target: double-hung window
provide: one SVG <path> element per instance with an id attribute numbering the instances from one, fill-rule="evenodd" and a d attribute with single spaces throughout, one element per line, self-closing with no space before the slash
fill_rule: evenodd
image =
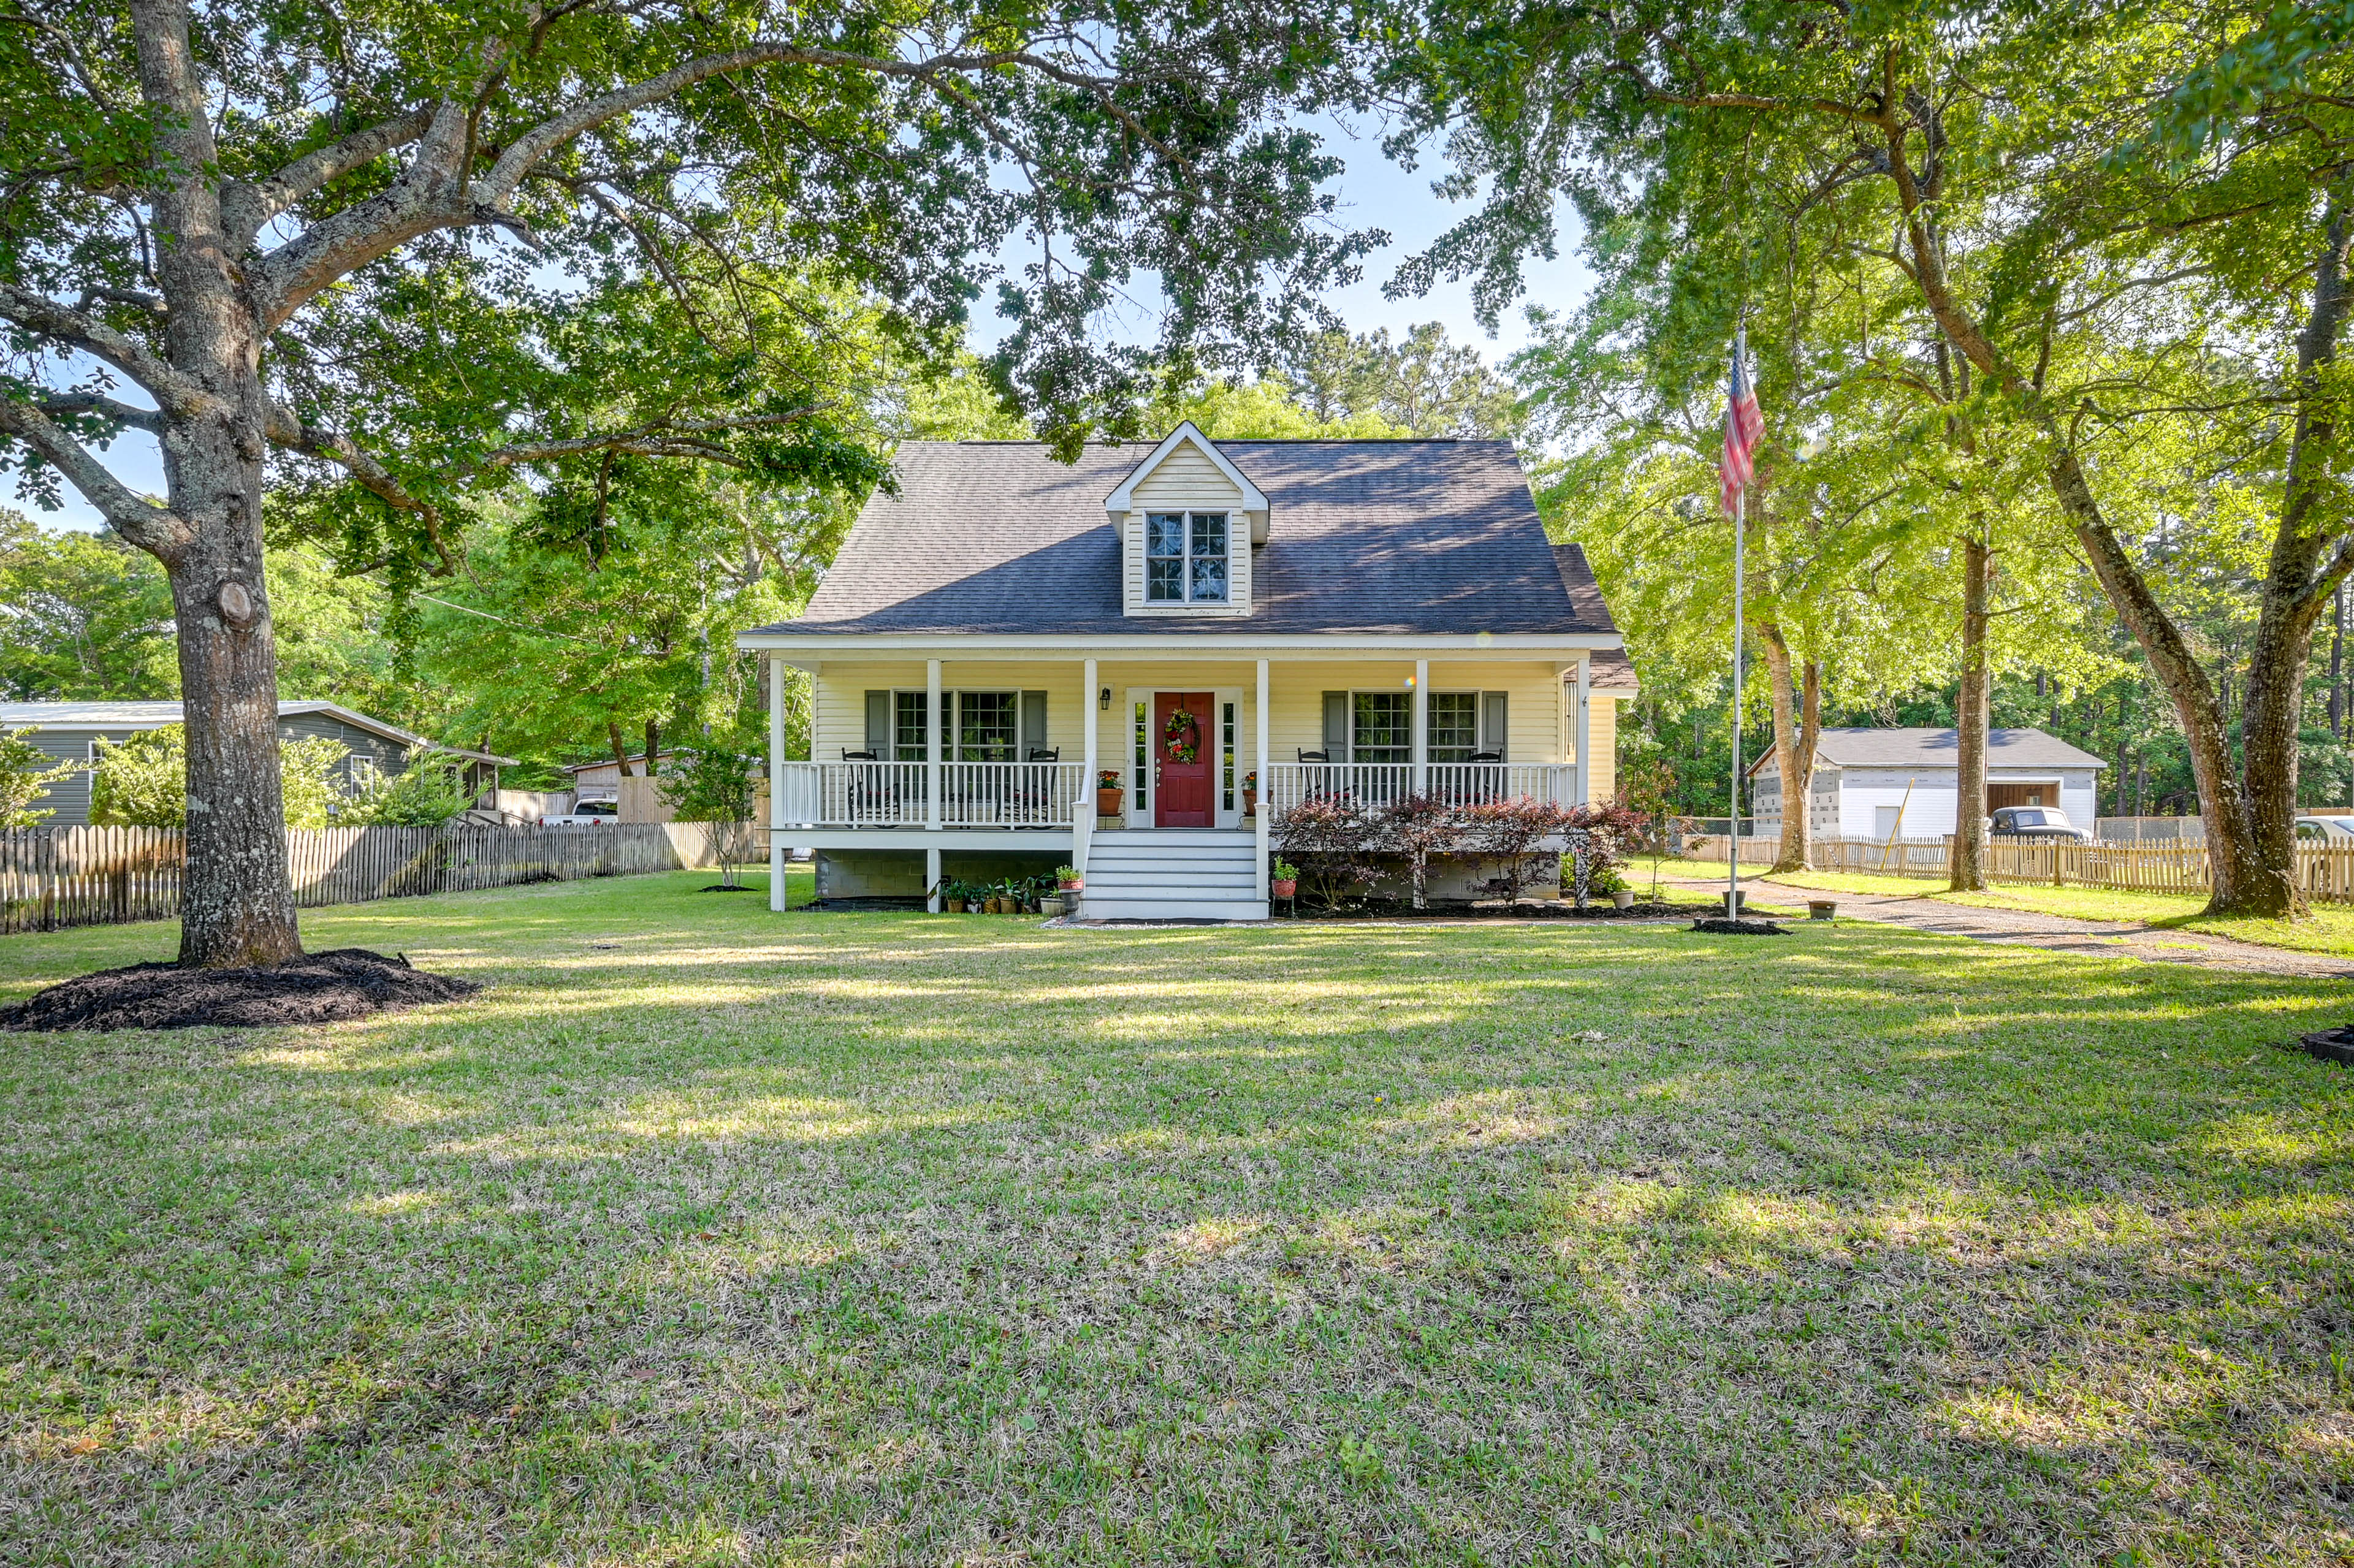
<path id="1" fill-rule="evenodd" d="M 1008 762 L 1017 760 L 1018 694 L 1011 691 L 959 691 L 953 694 L 955 715 L 953 747 L 947 754 L 962 762 Z"/>
<path id="2" fill-rule="evenodd" d="M 1359 692 L 1352 694 L 1352 717 L 1350 758 L 1357 763 L 1405 763 L 1412 759 L 1412 710 L 1410 694 L 1403 692 Z"/>
<path id="3" fill-rule="evenodd" d="M 925 739 L 925 715 L 928 695 L 927 692 L 901 690 L 895 694 L 893 745 L 889 756 L 892 759 L 904 762 L 927 760 Z"/>
<path id="4" fill-rule="evenodd" d="M 1229 597 L 1229 514 L 1223 512 L 1148 513 L 1146 517 L 1146 599 L 1155 603 L 1225 603 Z"/>
<path id="5" fill-rule="evenodd" d="M 1428 698 L 1428 758 L 1433 763 L 1469 763 L 1479 747 L 1479 694 L 1472 692 L 1433 692 Z"/>

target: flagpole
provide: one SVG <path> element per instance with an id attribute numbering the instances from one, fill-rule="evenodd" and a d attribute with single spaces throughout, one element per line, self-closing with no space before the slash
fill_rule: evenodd
<path id="1" fill-rule="evenodd" d="M 1741 701 L 1744 652 L 1744 623 L 1743 620 L 1746 483 L 1735 489 L 1734 508 L 1735 535 L 1734 556 L 1734 614 L 1732 729 L 1732 756 L 1728 849 L 1728 893 L 1725 916 L 1729 918 L 1740 916 L 1738 865 L 1741 811 L 1742 728 Z"/>

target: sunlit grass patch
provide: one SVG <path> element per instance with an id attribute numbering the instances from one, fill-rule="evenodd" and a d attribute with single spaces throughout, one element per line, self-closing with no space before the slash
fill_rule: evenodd
<path id="1" fill-rule="evenodd" d="M 2354 1123 L 2346 1073 L 2281 1048 L 2347 1008 L 2339 988 L 1982 945 L 1857 922 L 1757 943 L 1598 926 L 1281 925 L 1258 930 L 1047 930 L 1026 919 L 790 913 L 692 893 L 702 875 L 535 888 L 310 913 L 312 945 L 389 947 L 490 982 L 475 1002 L 317 1029 L 7 1039 L 0 1065 L 0 1562 L 1730 1563 L 1787 1561 L 2340 1563 L 2354 1548 Z M 0 995 L 88 967 L 169 954 L 165 927 L 0 941 Z"/>

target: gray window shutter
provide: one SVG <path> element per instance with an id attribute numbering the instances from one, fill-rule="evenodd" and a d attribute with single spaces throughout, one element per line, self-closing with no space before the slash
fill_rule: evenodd
<path id="1" fill-rule="evenodd" d="M 889 758 L 893 754 L 893 694 L 887 690 L 870 690 L 865 693 L 865 749 L 873 751 L 878 758 Z"/>
<path id="2" fill-rule="evenodd" d="M 1323 693 L 1323 748 L 1334 763 L 1348 761 L 1351 737 L 1350 720 L 1350 697 L 1348 692 L 1328 692 Z"/>
<path id="3" fill-rule="evenodd" d="M 1020 696 L 1020 736 L 1021 752 L 1017 760 L 1027 761 L 1031 749 L 1045 747 L 1047 732 L 1046 715 L 1047 694 L 1044 691 L 1023 691 Z"/>
<path id="4" fill-rule="evenodd" d="M 1496 752 L 1508 761 L 1508 694 L 1503 692 L 1485 692 L 1480 694 L 1479 750 Z"/>

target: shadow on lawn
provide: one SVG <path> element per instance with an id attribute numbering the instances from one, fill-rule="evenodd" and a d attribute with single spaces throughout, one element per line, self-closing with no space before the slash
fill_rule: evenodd
<path id="1" fill-rule="evenodd" d="M 0 1315 L 13 1342 L 43 1346 L 0 1382 L 33 1490 L 78 1539 L 138 1541 L 156 1474 L 170 1465 L 182 1526 L 217 1547 L 335 1538 L 361 1558 L 422 1550 L 521 1561 L 584 1548 L 702 1562 L 809 1541 L 865 1559 L 1484 1560 L 1894 1555 L 2010 1563 L 2144 1551 L 2323 1559 L 2345 1520 L 2346 1420 L 2331 1360 L 2354 1328 L 2344 1285 L 2350 1131 L 2325 1069 L 2270 1052 L 2324 1007 L 2311 986 L 1840 930 L 1765 955 L 1660 931 L 974 932 L 914 917 L 832 916 L 822 929 L 740 925 L 738 948 L 614 930 L 615 948 L 484 964 L 500 989 L 474 1006 L 302 1035 L 74 1043 L 22 1120 L 5 1255 L 34 1258 Z"/>

